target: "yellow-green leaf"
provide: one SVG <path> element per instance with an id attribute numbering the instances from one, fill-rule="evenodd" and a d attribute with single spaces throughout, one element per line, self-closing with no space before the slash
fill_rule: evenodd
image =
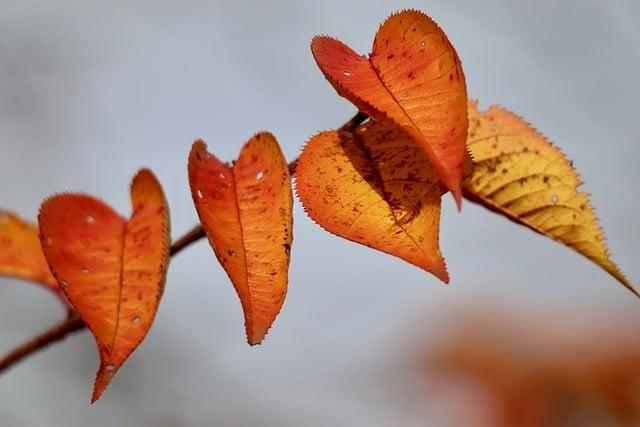
<path id="1" fill-rule="evenodd" d="M 638 296 L 637 292 L 610 257 L 602 230 L 598 223 L 587 193 L 578 190 L 582 183 L 572 164 L 559 149 L 517 115 L 494 105 L 484 112 L 478 111 L 476 100 L 469 104 L 469 132 L 467 146 L 476 163 L 472 173 L 464 180 L 463 189 L 465 197 L 555 240 L 580 253 L 600 266 Z"/>

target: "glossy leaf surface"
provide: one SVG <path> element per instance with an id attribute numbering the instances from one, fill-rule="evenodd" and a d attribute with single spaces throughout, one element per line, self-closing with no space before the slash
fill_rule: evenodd
<path id="1" fill-rule="evenodd" d="M 238 160 L 232 165 L 226 164 L 207 152 L 205 142 L 195 141 L 189 159 L 189 178 L 193 199 L 201 221 L 214 252 L 231 280 L 239 296 L 244 313 L 247 338 L 250 345 L 261 343 L 282 307 L 286 296 L 288 281 L 288 270 L 292 240 L 292 200 L 291 179 L 286 161 L 275 138 L 270 133 L 259 133 L 250 139 L 241 150 Z"/>

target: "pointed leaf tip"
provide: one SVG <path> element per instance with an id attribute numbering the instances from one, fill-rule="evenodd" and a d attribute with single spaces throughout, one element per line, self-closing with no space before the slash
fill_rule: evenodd
<path id="1" fill-rule="evenodd" d="M 164 286 L 169 259 L 170 227 L 168 207 L 161 186 L 151 171 L 143 169 L 133 178 L 131 186 L 132 214 L 129 220 L 125 220 L 106 204 L 90 196 L 79 194 L 64 194 L 53 196 L 44 202 L 40 211 L 39 222 L 45 256 L 52 272 L 69 300 L 95 337 L 100 357 L 100 365 L 95 381 L 92 402 L 99 398 L 116 372 L 145 337 L 155 317 Z"/>
<path id="2" fill-rule="evenodd" d="M 97 373 L 90 403 L 92 404 L 99 400 L 102 395 L 106 389 L 108 385 L 119 369 L 119 366 L 101 364 Z"/>
<path id="3" fill-rule="evenodd" d="M 603 232 L 588 198 L 588 194 L 578 189 L 582 183 L 572 164 L 561 151 L 521 118 L 505 109 L 494 106 L 483 112 L 478 110 L 478 101 L 470 101 L 469 106 L 469 128 L 468 147 L 477 165 L 468 174 L 463 184 L 465 196 L 470 200 L 480 203 L 491 210 L 569 247 L 591 260 L 610 274 L 637 296 L 638 292 L 622 273 L 619 268 L 610 258 Z"/>
<path id="4" fill-rule="evenodd" d="M 199 217 L 212 248 L 233 284 L 240 299 L 244 314 L 247 340 L 250 345 L 261 344 L 283 305 L 288 287 L 288 269 L 292 242 L 293 204 L 290 175 L 287 163 L 275 138 L 269 133 L 263 132 L 255 135 L 244 145 L 236 162 L 232 165 L 225 164 L 207 151 L 206 143 L 198 140 L 193 144 L 189 159 L 189 179 L 192 195 Z"/>
<path id="5" fill-rule="evenodd" d="M 358 126 L 353 133 L 337 131 L 322 132 L 311 139 L 305 146 L 300 156 L 296 172 L 296 190 L 306 212 L 313 220 L 330 233 L 398 257 L 433 274 L 447 284 L 449 277 L 439 247 L 439 228 L 441 196 L 445 190 L 442 186 L 428 159 L 413 140 L 391 125 L 373 121 Z"/>
<path id="6" fill-rule="evenodd" d="M 461 63 L 455 50 L 444 33 L 433 20 L 421 12 L 409 10 L 391 15 L 381 26 L 374 40 L 372 52 L 369 58 L 359 55 L 340 41 L 324 36 L 314 38 L 311 46 L 315 60 L 325 76 L 339 94 L 353 103 L 362 111 L 378 120 L 393 123 L 414 139 L 428 156 L 443 183 L 452 193 L 460 210 L 462 200 L 461 184 L 463 173 L 464 149 L 467 133 L 467 100 L 466 85 Z"/>

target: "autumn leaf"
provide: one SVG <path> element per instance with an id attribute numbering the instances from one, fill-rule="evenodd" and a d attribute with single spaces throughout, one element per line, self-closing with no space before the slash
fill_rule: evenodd
<path id="1" fill-rule="evenodd" d="M 587 193 L 577 190 L 582 183 L 572 165 L 560 150 L 518 116 L 502 108 L 493 106 L 484 112 L 478 111 L 477 100 L 469 103 L 469 128 L 468 147 L 476 163 L 476 167 L 463 183 L 464 196 L 481 204 L 541 234 L 554 239 L 580 253 L 604 269 L 635 294 L 636 290 L 610 258 L 602 230 L 597 221 Z"/>
<path id="2" fill-rule="evenodd" d="M 547 315 L 529 316 L 526 307 L 518 307 L 516 312 L 497 305 L 484 307 L 476 303 L 464 310 L 448 308 L 449 317 L 438 315 L 443 327 L 437 339 L 431 335 L 416 337 L 411 364 L 413 378 L 426 379 L 423 398 L 432 399 L 434 393 L 444 400 L 443 408 L 453 408 L 456 419 L 443 424 L 461 426 L 523 427 L 588 426 L 640 426 L 640 408 L 638 404 L 638 387 L 640 383 L 640 342 L 634 329 L 627 326 L 638 320 L 634 315 L 603 311 L 601 316 L 594 317 L 575 307 L 563 307 L 564 322 L 549 322 Z"/>
<path id="3" fill-rule="evenodd" d="M 315 136 L 305 145 L 296 168 L 296 185 L 297 193 L 308 215 L 323 228 L 336 235 L 398 257 L 435 275 L 446 283 L 449 279 L 444 260 L 439 249 L 439 224 L 441 196 L 445 191 L 428 159 L 414 142 L 405 134 L 392 125 L 369 121 L 356 128 L 353 133 L 344 131 L 326 131 Z"/>
<path id="4" fill-rule="evenodd" d="M 143 169 L 134 177 L 131 186 L 132 215 L 128 221 L 98 199 L 83 194 L 66 194 L 56 195 L 46 200 L 41 207 L 39 221 L 43 249 L 50 268 L 66 295 L 95 337 L 100 355 L 100 365 L 95 381 L 92 402 L 97 400 L 122 364 L 141 342 L 152 325 L 164 287 L 169 258 L 170 228 L 168 207 L 160 184 L 150 170 Z"/>
<path id="5" fill-rule="evenodd" d="M 51 273 L 42 250 L 37 226 L 30 222 L 22 220 L 16 215 L 8 211 L 0 210 L 0 275 L 8 276 L 33 282 L 42 286 L 51 291 L 66 305 L 68 304 L 60 289 L 56 280 Z"/>
<path id="6" fill-rule="evenodd" d="M 207 152 L 206 144 L 199 140 L 194 143 L 189 158 L 189 179 L 194 202 L 209 241 L 217 257 L 234 285 L 243 308 L 247 338 L 250 345 L 260 344 L 280 311 L 286 297 L 292 235 L 292 199 L 291 179 L 286 161 L 275 138 L 269 133 L 258 133 L 243 146 L 238 159 L 233 165 L 226 164 Z"/>
<path id="7" fill-rule="evenodd" d="M 443 183 L 452 193 L 459 207 L 461 203 L 461 182 L 467 132 L 467 98 L 466 85 L 461 63 L 454 48 L 438 25 L 426 15 L 419 11 L 409 10 L 394 14 L 381 26 L 374 40 L 372 52 L 369 58 L 359 55 L 340 41 L 324 36 L 314 37 L 311 47 L 315 60 L 325 76 L 339 94 L 352 102 L 362 111 L 380 121 L 393 123 L 401 128 L 416 141 L 429 158 Z"/>

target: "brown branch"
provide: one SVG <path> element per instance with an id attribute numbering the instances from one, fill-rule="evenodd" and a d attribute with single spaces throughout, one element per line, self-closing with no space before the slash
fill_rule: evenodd
<path id="1" fill-rule="evenodd" d="M 0 373 L 4 371 L 31 354 L 42 349 L 55 342 L 63 340 L 67 335 L 80 330 L 86 326 L 78 314 L 72 311 L 64 321 L 56 325 L 15 349 L 1 359 L 0 360 Z"/>
<path id="2" fill-rule="evenodd" d="M 352 131 L 370 117 L 368 115 L 360 111 L 358 111 L 350 120 L 343 125 L 341 126 L 340 130 L 351 132 Z"/>
<path id="3" fill-rule="evenodd" d="M 173 256 L 191 244 L 206 236 L 202 225 L 198 224 L 199 225 L 194 226 L 191 230 L 173 242 L 170 248 L 170 256 Z"/>
<path id="4" fill-rule="evenodd" d="M 288 164 L 288 166 L 289 172 L 291 176 L 295 175 L 297 165 L 299 161 L 299 157 L 297 157 L 292 161 Z"/>
<path id="5" fill-rule="evenodd" d="M 56 342 L 61 341 L 68 335 L 74 332 L 82 330 L 86 328 L 86 324 L 75 311 L 70 311 L 68 316 L 65 320 L 21 345 L 2 358 L 0 361 L 0 374 L 26 357 Z M 193 243 L 204 237 L 205 235 L 202 225 L 197 225 L 191 230 L 173 242 L 170 248 L 170 255 L 173 256 Z"/>
<path id="6" fill-rule="evenodd" d="M 80 317 L 75 311 L 70 311 L 68 317 L 62 322 L 23 344 L 12 351 L 0 360 L 0 374 L 18 362 L 32 354 L 56 342 L 61 341 L 68 335 L 74 332 L 85 329 L 86 325 Z M 188 232 L 173 242 L 170 248 L 170 257 L 175 255 L 193 243 L 206 236 L 202 225 L 198 224 Z M 347 131 L 352 131 L 369 117 L 365 114 L 359 111 L 350 120 L 340 127 L 340 130 Z M 288 164 L 291 175 L 295 175 L 295 169 L 298 162 L 298 157 Z"/>

